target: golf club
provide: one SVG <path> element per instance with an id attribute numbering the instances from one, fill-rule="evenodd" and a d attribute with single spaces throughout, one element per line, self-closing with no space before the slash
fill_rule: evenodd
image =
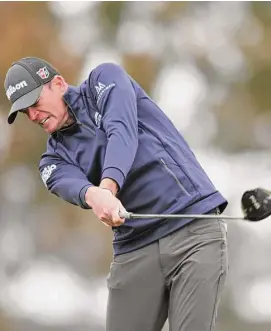
<path id="1" fill-rule="evenodd" d="M 135 219 L 144 218 L 148 219 L 155 218 L 189 218 L 213 218 L 215 219 L 220 218 L 224 219 L 245 220 L 255 222 L 262 220 L 266 218 L 271 215 L 271 191 L 261 188 L 256 188 L 244 192 L 241 199 L 241 208 L 243 212 L 243 216 L 231 216 L 220 214 L 215 215 L 205 214 L 139 214 L 128 212 L 120 213 L 121 218 L 130 219 Z"/>

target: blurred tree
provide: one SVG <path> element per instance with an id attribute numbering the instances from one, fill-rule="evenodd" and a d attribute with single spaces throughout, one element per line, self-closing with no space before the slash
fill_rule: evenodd
<path id="1" fill-rule="evenodd" d="M 185 10 L 190 6 L 184 1 L 160 1 L 162 2 L 157 2 L 158 6 L 157 7 L 156 13 L 156 17 L 160 22 L 167 23 L 172 23 L 172 21 L 177 20 L 183 15 L 184 10 Z"/>
<path id="2" fill-rule="evenodd" d="M 246 75 L 241 75 L 237 81 L 230 83 L 228 87 L 228 95 L 222 106 L 216 108 L 216 115 L 219 126 L 215 140 L 215 143 L 228 152 L 239 152 L 243 150 L 265 148 L 267 146 L 261 146 L 256 137 L 257 133 L 256 128 L 257 119 L 263 114 L 269 114 L 271 117 L 271 95 L 269 86 L 271 79 L 271 59 L 269 55 L 271 51 L 271 6 L 269 2 L 248 2 L 249 15 L 247 16 L 246 23 L 241 26 L 238 32 L 235 36 L 235 41 L 242 51 L 247 69 Z M 254 29 L 251 29 L 251 39 L 246 30 L 250 24 L 254 24 Z M 255 33 L 257 37 L 255 42 Z"/>
<path id="3" fill-rule="evenodd" d="M 118 29 L 121 18 L 122 13 L 125 8 L 126 2 L 124 1 L 114 1 L 110 2 L 106 1 L 101 1 L 98 7 L 98 9 L 99 17 L 102 22 L 101 28 L 103 32 L 104 39 L 109 43 L 110 43 L 114 42 L 116 34 L 117 29 Z"/>
<path id="4" fill-rule="evenodd" d="M 145 53 L 136 54 L 130 53 L 124 53 L 122 56 L 122 63 L 125 68 L 130 75 L 144 88 L 146 92 L 150 94 L 156 79 L 157 74 L 160 66 L 159 60 L 154 58 L 152 55 Z"/>
<path id="5" fill-rule="evenodd" d="M 0 330 L 3 331 L 12 331 L 12 329 L 11 324 L 13 324 L 9 322 L 11 322 L 9 318 L 2 312 L 0 312 Z"/>
<path id="6" fill-rule="evenodd" d="M 250 78 L 248 81 L 248 91 L 252 96 L 254 98 L 257 109 L 259 113 L 267 112 L 271 112 L 271 95 L 269 86 L 271 81 L 271 61 L 270 57 L 271 49 L 271 6 L 269 2 L 251 2 L 251 10 L 254 16 L 257 20 L 260 27 L 261 32 L 261 36 L 260 41 L 257 45 L 257 47 L 248 47 L 244 48 L 248 61 L 252 70 Z"/>

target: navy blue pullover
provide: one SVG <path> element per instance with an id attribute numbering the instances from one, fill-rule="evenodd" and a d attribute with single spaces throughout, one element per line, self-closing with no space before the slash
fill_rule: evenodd
<path id="1" fill-rule="evenodd" d="M 178 213 L 197 214 L 206 213 L 219 206 L 221 212 L 225 209 L 227 202 L 214 186 L 198 162 L 195 156 L 182 136 L 174 126 L 170 120 L 145 92 L 120 66 L 110 63 L 104 63 L 93 69 L 87 79 L 78 87 L 70 86 L 64 96 L 65 101 L 76 120 L 75 124 L 54 133 L 48 138 L 47 151 L 41 156 L 40 167 L 41 176 L 48 190 L 68 202 L 86 209 L 90 208 L 85 201 L 86 190 L 93 185 L 98 186 L 103 178 L 111 178 L 118 184 L 119 190 L 117 196 L 127 211 L 137 213 Z M 192 220 L 189 216 L 185 219 L 170 220 L 162 219 L 146 219 L 126 220 L 122 226 L 113 228 L 114 233 L 113 246 L 115 255 L 125 253 L 142 247 L 180 228 Z"/>

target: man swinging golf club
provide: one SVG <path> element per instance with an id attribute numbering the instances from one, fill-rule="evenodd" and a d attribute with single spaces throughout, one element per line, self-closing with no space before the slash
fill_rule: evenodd
<path id="1" fill-rule="evenodd" d="M 12 105 L 8 117 L 8 123 L 13 123 L 18 113 L 25 114 L 33 123 L 37 124 L 49 135 L 47 149 L 40 160 L 40 172 L 44 183 L 50 192 L 73 204 L 85 209 L 92 208 L 98 219 L 110 226 L 114 232 L 113 245 L 114 255 L 108 279 L 109 298 L 107 310 L 106 327 L 107 331 L 160 331 L 168 317 L 171 331 L 214 331 L 217 311 L 228 268 L 227 238 L 224 224 L 217 214 L 223 212 L 228 202 L 216 189 L 200 165 L 184 139 L 160 108 L 154 103 L 140 86 L 119 65 L 105 62 L 92 70 L 86 80 L 78 87 L 70 86 L 53 66 L 42 59 L 30 57 L 14 62 L 7 72 L 5 83 L 6 94 Z M 160 214 L 185 214 L 172 220 Z M 196 219 L 189 214 L 204 214 L 204 218 Z M 143 215 L 134 220 L 128 212 Z M 150 213 L 155 214 L 151 219 L 143 216 Z"/>

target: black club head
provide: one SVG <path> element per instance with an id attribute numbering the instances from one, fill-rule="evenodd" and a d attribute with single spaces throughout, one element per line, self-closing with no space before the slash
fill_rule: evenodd
<path id="1" fill-rule="evenodd" d="M 257 188 L 252 190 L 247 191 L 242 195 L 241 204 L 245 219 L 251 221 L 259 221 L 264 219 L 271 215 L 271 192 L 267 190 L 261 188 Z"/>

